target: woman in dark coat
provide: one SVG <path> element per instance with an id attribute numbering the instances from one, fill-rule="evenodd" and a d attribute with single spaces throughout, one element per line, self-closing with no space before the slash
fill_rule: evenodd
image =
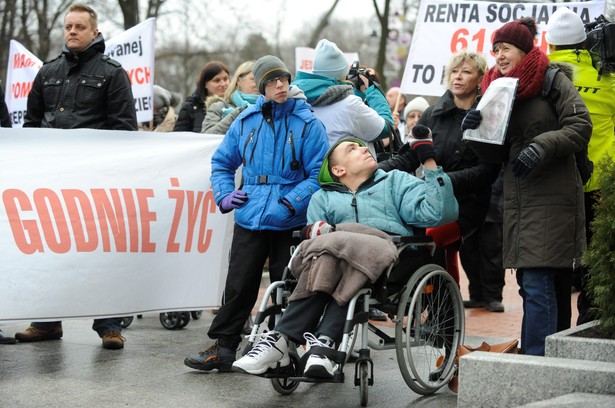
<path id="1" fill-rule="evenodd" d="M 205 99 L 211 95 L 217 95 L 222 98 L 229 85 L 230 77 L 229 70 L 225 64 L 219 61 L 211 61 L 204 66 L 196 83 L 196 89 L 193 94 L 187 97 L 181 108 L 173 131 L 187 131 L 200 133 L 205 115 Z"/>
<path id="2" fill-rule="evenodd" d="M 509 122 L 502 159 L 508 163 L 504 169 L 504 230 L 503 247 L 504 267 L 516 269 L 524 311 L 521 332 L 521 348 L 525 354 L 544 355 L 545 337 L 557 331 L 557 307 L 555 285 L 557 274 L 569 273 L 574 262 L 578 262 L 585 247 L 584 205 L 583 186 L 574 155 L 587 147 L 593 129 L 587 107 L 572 82 L 562 71 L 556 71 L 548 93 L 543 95 L 543 85 L 549 69 L 549 58 L 533 44 L 537 31 L 536 22 L 531 18 L 523 18 L 506 24 L 495 32 L 493 42 L 496 63 L 485 75 L 481 85 L 485 91 L 495 79 L 502 77 L 519 78 L 517 91 Z M 467 123 L 480 123 L 480 112 L 470 111 Z"/>

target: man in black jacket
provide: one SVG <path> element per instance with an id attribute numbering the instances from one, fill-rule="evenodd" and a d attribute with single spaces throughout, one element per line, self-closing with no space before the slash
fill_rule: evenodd
<path id="1" fill-rule="evenodd" d="M 73 4 L 65 16 L 64 38 L 65 44 L 61 55 L 52 61 L 46 62 L 36 76 L 28 100 L 24 127 L 77 128 L 88 128 L 122 130 L 137 130 L 136 112 L 129 78 L 119 62 L 113 60 L 103 54 L 105 47 L 103 36 L 98 30 L 96 12 L 89 7 L 79 4 Z"/>
<path id="2" fill-rule="evenodd" d="M 129 78 L 121 64 L 104 55 L 104 40 L 97 27 L 97 14 L 91 7 L 79 3 L 75 3 L 69 7 L 64 20 L 64 49 L 60 56 L 44 65 L 38 73 L 28 98 L 24 127 L 73 128 L 88 128 L 118 130 L 137 130 L 138 126 L 134 102 Z M 60 339 L 63 335 L 61 321 L 32 323 L 25 331 L 16 333 L 15 337 L 21 342 L 31 342 Z M 121 326 L 118 318 L 94 319 L 93 330 L 97 331 L 102 340 L 103 347 L 107 349 L 123 349 L 125 340 L 121 335 Z"/>
<path id="3" fill-rule="evenodd" d="M 3 127 L 12 127 L 12 125 L 9 114 L 7 106 L 5 100 L 5 94 L 3 89 L 1 85 L 0 86 L 0 126 Z"/>

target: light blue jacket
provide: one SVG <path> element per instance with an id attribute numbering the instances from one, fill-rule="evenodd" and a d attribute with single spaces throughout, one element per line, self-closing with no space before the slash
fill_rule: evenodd
<path id="1" fill-rule="evenodd" d="M 439 168 L 435 170 L 424 169 L 425 181 L 404 172 L 393 170 L 388 173 L 379 169 L 371 178 L 364 182 L 354 194 L 346 187 L 339 182 L 327 182 L 321 177 L 321 189 L 313 196 L 308 209 L 308 223 L 323 221 L 333 225 L 346 222 L 357 222 L 393 234 L 408 236 L 415 235 L 412 226 L 423 228 L 439 226 L 456 220 L 458 216 L 458 204 L 454 196 L 450 178 Z"/>
<path id="2" fill-rule="evenodd" d="M 212 170 L 211 181 L 215 199 L 217 204 L 235 189 L 235 172 L 242 165 L 243 187 L 249 198 L 245 204 L 235 210 L 235 222 L 244 228 L 252 230 L 287 230 L 304 226 L 306 222 L 306 214 L 308 203 L 311 197 L 319 188 L 317 177 L 323 159 L 328 149 L 328 142 L 324 126 L 314 115 L 309 104 L 304 99 L 289 99 L 283 104 L 267 101 L 261 95 L 254 105 L 245 109 L 233 123 L 212 158 Z M 294 207 L 294 215 L 279 201 L 284 198 Z"/>

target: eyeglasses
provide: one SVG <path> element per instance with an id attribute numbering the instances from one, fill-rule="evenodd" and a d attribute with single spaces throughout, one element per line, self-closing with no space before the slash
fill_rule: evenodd
<path id="1" fill-rule="evenodd" d="M 269 88 L 276 86 L 278 81 L 279 81 L 283 84 L 289 84 L 291 78 L 287 75 L 283 75 L 278 77 L 265 81 L 265 85 L 268 89 Z"/>

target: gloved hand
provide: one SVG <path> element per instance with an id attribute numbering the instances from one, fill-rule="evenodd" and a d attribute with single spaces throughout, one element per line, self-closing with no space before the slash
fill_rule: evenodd
<path id="1" fill-rule="evenodd" d="M 482 116 L 479 110 L 473 109 L 467 113 L 462 122 L 461 127 L 462 131 L 469 129 L 477 129 L 480 124 L 482 120 Z"/>
<path id="2" fill-rule="evenodd" d="M 423 163 L 429 158 L 435 159 L 436 155 L 433 147 L 432 134 L 429 128 L 420 124 L 416 124 L 413 128 L 407 138 L 407 140 L 411 148 L 415 151 L 420 162 Z"/>
<path id="3" fill-rule="evenodd" d="M 311 239 L 321 235 L 335 231 L 335 226 L 327 223 L 323 221 L 319 221 L 312 224 L 310 224 L 303 228 L 301 232 L 301 237 L 304 239 Z"/>
<path id="4" fill-rule="evenodd" d="M 219 206 L 222 213 L 227 213 L 231 211 L 236 208 L 243 206 L 248 200 L 247 193 L 241 190 L 235 190 L 229 194 L 221 200 Z"/>
<path id="5" fill-rule="evenodd" d="M 530 171 L 540 163 L 544 157 L 544 150 L 537 143 L 532 143 L 522 150 L 519 154 L 517 158 L 513 160 L 512 164 L 512 168 L 513 174 L 517 177 L 522 178 L 526 176 Z"/>
<path id="6" fill-rule="evenodd" d="M 279 200 L 279 203 L 283 205 L 291 214 L 291 215 L 295 215 L 295 210 L 291 203 L 285 198 L 283 198 Z"/>

